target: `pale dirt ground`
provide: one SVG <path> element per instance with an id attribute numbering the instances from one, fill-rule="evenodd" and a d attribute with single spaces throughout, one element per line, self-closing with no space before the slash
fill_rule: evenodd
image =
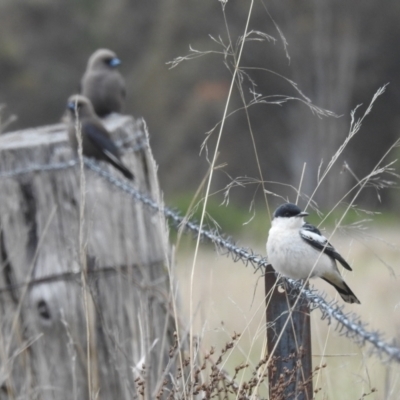
<path id="1" fill-rule="evenodd" d="M 265 346 L 264 291 L 264 282 L 259 273 L 254 274 L 254 269 L 239 262 L 235 263 L 227 256 L 219 255 L 211 246 L 201 244 L 194 272 L 192 307 L 194 318 L 194 331 L 201 339 L 204 352 L 214 345 L 217 350 L 222 348 L 234 332 L 242 333 L 240 344 L 226 362 L 227 369 L 232 371 L 231 367 L 247 361 L 248 355 L 251 363 L 256 364 L 259 360 Z M 383 333 L 386 340 L 391 343 L 399 337 L 400 327 L 400 231 L 385 229 L 366 233 L 372 237 L 364 237 L 356 240 L 339 233 L 331 240 L 335 246 L 347 259 L 353 267 L 353 272 L 346 271 L 346 281 L 361 301 L 361 305 L 345 305 L 344 311 L 355 311 L 368 326 L 368 330 L 378 330 Z M 371 346 L 361 348 L 335 330 L 335 324 L 328 326 L 325 320 L 321 320 L 319 309 L 312 312 L 313 367 L 323 363 L 328 364 L 314 380 L 314 388 L 322 388 L 315 398 L 335 400 L 360 399 L 364 393 L 369 393 L 371 388 L 376 388 L 377 392 L 365 397 L 369 399 L 400 399 L 400 365 L 386 362 L 370 352 Z M 177 253 L 176 279 L 179 285 L 183 320 L 190 321 L 190 281 L 194 252 L 192 247 L 184 246 Z M 313 280 L 312 284 L 320 290 L 327 292 L 327 298 L 331 299 L 336 296 L 335 290 L 321 280 Z M 265 255 L 264 242 L 255 244 L 242 240 L 241 245 L 251 246 L 257 253 Z"/>

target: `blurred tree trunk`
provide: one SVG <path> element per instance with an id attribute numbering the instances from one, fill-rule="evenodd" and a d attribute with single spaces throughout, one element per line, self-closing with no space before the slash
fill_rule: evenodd
<path id="1" fill-rule="evenodd" d="M 341 6 L 329 0 L 317 0 L 306 4 L 311 9 L 299 8 L 298 4 L 288 7 L 279 2 L 286 18 L 285 34 L 288 41 L 294 80 L 315 105 L 332 111 L 341 117 L 325 117 L 319 118 L 299 102 L 291 105 L 288 112 L 289 127 L 292 137 L 288 147 L 289 151 L 288 157 L 295 186 L 300 180 L 300 176 L 304 163 L 307 163 L 302 189 L 307 195 L 311 195 L 318 182 L 319 168 L 321 174 L 349 132 L 349 115 L 352 105 L 350 104 L 353 94 L 359 43 L 358 42 L 358 23 L 353 4 L 348 2 L 340 2 Z M 344 194 L 349 185 L 349 175 L 340 173 L 343 161 L 339 160 L 317 192 L 315 199 L 329 209 L 340 198 L 336 193 Z"/>

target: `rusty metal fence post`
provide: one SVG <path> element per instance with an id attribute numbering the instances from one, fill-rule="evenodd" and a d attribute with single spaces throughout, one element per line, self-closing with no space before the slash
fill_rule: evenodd
<path id="1" fill-rule="evenodd" d="M 290 317 L 289 311 L 293 306 L 296 299 L 276 284 L 275 270 L 268 264 L 265 277 L 267 336 L 268 355 L 272 355 L 270 364 L 268 368 L 269 390 L 269 400 L 283 399 L 288 400 L 311 400 L 313 396 L 312 373 L 310 320 L 310 310 L 306 303 L 299 301 Z"/>

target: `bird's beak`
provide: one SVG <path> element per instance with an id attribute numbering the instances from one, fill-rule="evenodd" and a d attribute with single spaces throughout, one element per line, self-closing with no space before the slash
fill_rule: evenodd
<path id="1" fill-rule="evenodd" d="M 72 111 L 75 111 L 76 107 L 76 103 L 74 102 L 70 102 L 67 104 L 67 108 Z"/>
<path id="2" fill-rule="evenodd" d="M 115 57 L 115 58 L 112 59 L 109 64 L 111 67 L 115 67 L 121 64 L 121 60 Z"/>
<path id="3" fill-rule="evenodd" d="M 305 217 L 309 215 L 307 212 L 303 211 L 297 215 L 300 217 Z"/>

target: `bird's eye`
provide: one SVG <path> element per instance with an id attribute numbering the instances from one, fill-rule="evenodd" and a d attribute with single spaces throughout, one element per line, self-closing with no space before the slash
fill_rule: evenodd
<path id="1" fill-rule="evenodd" d="M 287 217 L 291 216 L 290 215 L 289 212 L 285 212 L 284 216 L 285 215 Z"/>
<path id="2" fill-rule="evenodd" d="M 104 63 L 108 65 L 111 65 L 113 59 L 112 57 L 108 57 L 104 59 Z"/>
<path id="3" fill-rule="evenodd" d="M 76 111 L 74 110 L 80 110 L 82 106 L 82 103 L 75 101 L 70 101 L 67 105 L 68 109 L 73 113 Z"/>

